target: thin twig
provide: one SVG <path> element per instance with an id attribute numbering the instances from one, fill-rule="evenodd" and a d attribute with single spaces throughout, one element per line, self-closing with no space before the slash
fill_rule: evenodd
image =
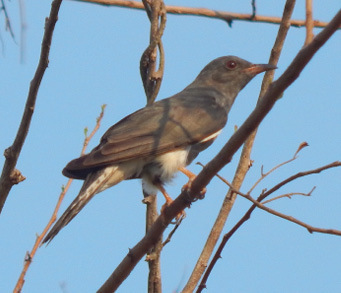
<path id="1" fill-rule="evenodd" d="M 8 31 L 9 31 L 11 36 L 14 41 L 15 41 L 15 37 L 14 32 L 12 28 L 11 21 L 7 11 L 7 8 L 6 8 L 4 0 L 1 0 L 1 4 L 0 11 L 2 10 L 4 12 L 5 20 L 5 26 Z"/>
<path id="2" fill-rule="evenodd" d="M 58 13 L 62 0 L 54 0 L 51 5 L 50 17 L 46 18 L 45 30 L 41 47 L 41 53 L 38 65 L 34 76 L 30 84 L 30 87 L 22 119 L 13 144 L 5 150 L 5 161 L 0 179 L 0 213 L 1 213 L 9 193 L 14 183 L 11 178 L 21 151 L 28 133 L 36 102 L 38 91 L 45 71 L 48 65 L 49 60 L 48 60 L 54 28 L 58 18 Z"/>
<path id="3" fill-rule="evenodd" d="M 180 219 L 176 221 L 175 225 L 171 232 L 169 234 L 165 241 L 163 242 L 163 246 L 164 246 L 170 242 L 172 237 L 178 228 L 185 217 L 184 215 L 181 215 Z"/>
<path id="4" fill-rule="evenodd" d="M 292 222 L 307 229 L 309 233 L 311 233 L 315 232 L 329 234 L 341 236 L 341 232 L 340 230 L 332 229 L 328 229 L 315 227 L 310 225 L 291 216 L 289 216 L 274 210 L 264 205 L 260 202 L 251 197 L 250 195 L 239 192 L 241 191 L 233 190 L 237 193 L 250 201 L 259 208 L 268 212 L 276 216 L 280 217 L 284 219 Z M 229 187 L 233 189 L 232 185 Z"/>
<path id="5" fill-rule="evenodd" d="M 252 14 L 244 14 L 213 10 L 205 8 L 197 8 L 178 6 L 174 6 L 168 5 L 165 7 L 168 14 L 185 15 L 189 15 L 205 17 L 220 19 L 230 23 L 235 20 L 239 21 L 258 22 L 263 23 L 280 24 L 283 18 L 277 17 L 266 16 L 256 15 L 254 18 Z M 91 3 L 109 6 L 116 6 L 125 8 L 129 8 L 141 10 L 144 10 L 144 7 L 142 3 L 137 1 L 123 0 L 76 0 L 74 1 Z M 296 27 L 303 27 L 307 24 L 305 20 L 291 20 L 289 25 Z M 318 20 L 314 20 L 314 27 L 320 28 L 324 28 L 329 22 L 323 22 Z M 340 29 L 341 27 L 337 28 Z"/>
<path id="6" fill-rule="evenodd" d="M 230 162 L 232 157 L 245 141 L 250 134 L 256 129 L 264 118 L 270 111 L 278 99 L 287 88 L 297 79 L 299 75 L 314 55 L 338 29 L 341 24 L 341 11 L 339 11 L 327 26 L 314 38 L 312 42 L 301 50 L 296 56 L 292 62 L 277 81 L 273 82 L 264 96 L 258 104 L 255 109 L 243 124 L 233 135 L 216 157 L 211 160 L 192 182 L 190 190 L 183 190 L 179 196 L 168 206 L 166 206 L 149 231 L 129 252 L 108 278 L 97 292 L 99 293 L 110 292 L 114 292 L 128 276 L 141 259 L 157 241 L 159 237 L 178 214 L 192 203 L 203 188 L 208 185 L 217 172 Z M 116 282 L 119 277 L 120 283 Z"/>
<path id="7" fill-rule="evenodd" d="M 25 276 L 30 265 L 35 255 L 37 250 L 41 245 L 42 241 L 52 225 L 56 220 L 58 211 L 63 200 L 73 180 L 74 179 L 69 179 L 66 184 L 62 189 L 62 191 L 59 196 L 57 203 L 50 219 L 40 235 L 37 235 L 34 245 L 30 252 L 26 254 L 24 266 L 18 280 L 16 285 L 13 291 L 15 293 L 20 293 L 24 284 L 25 280 Z M 84 154 L 89 141 L 97 131 L 99 129 L 101 121 L 103 117 L 104 113 L 105 105 L 103 105 L 101 109 L 101 113 L 97 119 L 96 125 L 90 135 L 85 137 L 81 153 L 82 156 Z"/>
<path id="8" fill-rule="evenodd" d="M 284 194 L 280 195 L 268 200 L 264 201 L 262 201 L 262 203 L 263 205 L 273 201 L 276 200 L 283 198 L 287 198 L 291 199 L 292 196 L 297 195 L 307 196 L 311 196 L 312 192 L 316 189 L 316 186 L 314 186 L 311 190 L 311 191 L 307 193 L 295 192 Z"/>
<path id="9" fill-rule="evenodd" d="M 306 0 L 306 37 L 304 45 L 306 45 L 309 43 L 310 43 L 314 36 L 313 31 L 314 26 L 313 15 L 313 7 L 312 1 L 314 0 Z"/>
<path id="10" fill-rule="evenodd" d="M 292 158 L 277 165 L 264 174 L 263 171 L 263 165 L 262 167 L 261 176 L 255 183 L 247 193 L 250 194 L 251 194 L 258 184 L 269 175 L 279 168 L 297 159 L 297 156 L 300 150 L 304 149 L 302 148 L 307 146 L 309 145 L 305 142 L 304 142 L 300 144 L 293 157 Z"/>
<path id="11" fill-rule="evenodd" d="M 226 234 L 224 236 L 211 262 L 208 267 L 202 280 L 201 284 L 206 284 L 207 280 L 213 269 L 215 265 L 220 258 L 221 253 L 225 246 L 228 241 L 234 234 L 250 217 L 253 212 L 257 206 L 255 203 L 249 209 L 233 228 Z M 260 202 L 268 196 L 270 195 L 281 187 L 290 182 L 301 177 L 322 172 L 323 171 L 332 168 L 341 166 L 341 162 L 336 161 L 330 164 L 321 167 L 316 169 L 298 173 L 284 180 L 275 186 L 265 193 L 263 193 L 258 197 L 256 201 Z M 327 229 L 329 233 L 332 230 Z M 312 189 L 311 193 L 315 189 Z M 337 231 L 336 229 L 332 231 Z M 320 232 L 319 230 L 315 232 Z"/>

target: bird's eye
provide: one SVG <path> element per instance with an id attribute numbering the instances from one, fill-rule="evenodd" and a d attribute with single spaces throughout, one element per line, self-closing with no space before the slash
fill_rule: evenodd
<path id="1" fill-rule="evenodd" d="M 233 60 L 231 60 L 226 63 L 226 67 L 229 69 L 235 69 L 237 66 L 237 62 Z"/>

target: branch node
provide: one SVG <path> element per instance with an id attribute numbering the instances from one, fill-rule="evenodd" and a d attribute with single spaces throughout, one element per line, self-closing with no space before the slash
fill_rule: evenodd
<path id="1" fill-rule="evenodd" d="M 31 262 L 32 260 L 32 258 L 29 252 L 30 251 L 27 251 L 25 257 L 24 261 L 27 262 Z"/>
<path id="2" fill-rule="evenodd" d="M 158 256 L 157 253 L 153 252 L 151 253 L 146 255 L 145 261 L 149 262 L 152 261 L 156 260 Z"/>
<path id="3" fill-rule="evenodd" d="M 130 248 L 128 248 L 128 252 L 127 256 L 129 257 L 132 262 L 133 262 L 135 257 L 134 256 L 132 252 L 132 249 Z"/>
<path id="4" fill-rule="evenodd" d="M 5 149 L 4 152 L 4 157 L 7 159 L 9 159 L 14 156 L 13 155 L 12 147 L 9 147 Z"/>
<path id="5" fill-rule="evenodd" d="M 225 18 L 224 20 L 226 21 L 230 29 L 231 27 L 232 29 L 233 20 L 230 18 Z"/>
<path id="6" fill-rule="evenodd" d="M 26 177 L 22 175 L 20 171 L 16 169 L 14 169 L 11 173 L 9 177 L 10 178 L 11 184 L 13 184 L 14 185 L 19 183 L 25 180 L 26 178 Z"/>

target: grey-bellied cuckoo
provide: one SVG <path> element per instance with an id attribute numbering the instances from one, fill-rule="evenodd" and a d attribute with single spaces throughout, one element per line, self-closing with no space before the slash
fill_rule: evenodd
<path id="1" fill-rule="evenodd" d="M 90 200 L 94 195 L 124 180 L 138 178 L 142 179 L 143 190 L 148 194 L 154 194 L 159 190 L 165 195 L 167 204 L 171 201 L 164 188 L 164 184 L 171 180 L 176 172 L 180 170 L 190 177 L 191 173 L 186 171 L 185 167 L 191 163 L 201 151 L 207 148 L 213 142 L 227 122 L 227 115 L 237 95 L 253 77 L 262 72 L 276 68 L 268 64 L 254 64 L 234 56 L 226 56 L 215 59 L 205 66 L 193 82 L 180 92 L 166 99 L 158 101 L 135 112 L 124 118 L 108 129 L 101 139 L 100 144 L 88 154 L 73 160 L 64 168 L 63 173 L 67 177 L 84 180 L 84 183 L 78 195 L 46 236 L 43 242 L 51 241 L 62 228 L 69 223 Z"/>

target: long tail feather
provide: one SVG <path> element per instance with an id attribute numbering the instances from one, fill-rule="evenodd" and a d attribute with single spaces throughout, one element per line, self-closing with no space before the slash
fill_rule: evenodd
<path id="1" fill-rule="evenodd" d="M 93 197 L 96 193 L 100 192 L 118 183 L 124 179 L 122 176 L 121 172 L 117 172 L 118 176 L 114 176 L 118 168 L 117 166 L 111 166 L 97 171 L 89 174 L 84 183 L 78 195 L 55 224 L 49 232 L 44 239 L 42 243 L 48 243 L 58 234 L 60 230 L 68 224 L 80 211 Z"/>

